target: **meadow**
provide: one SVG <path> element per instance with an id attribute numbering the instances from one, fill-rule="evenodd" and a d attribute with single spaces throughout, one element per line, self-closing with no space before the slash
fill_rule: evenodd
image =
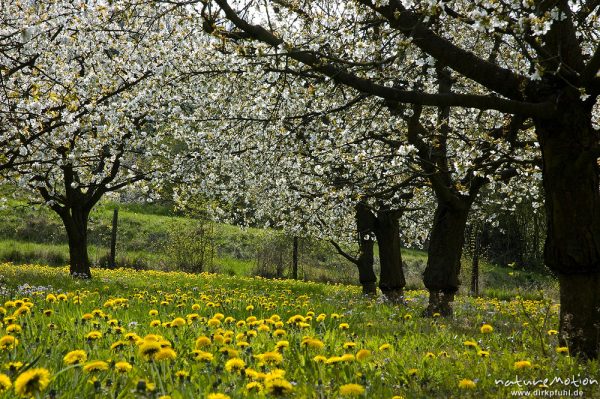
<path id="1" fill-rule="evenodd" d="M 390 305 L 377 298 L 362 297 L 358 287 L 286 280 L 269 280 L 262 278 L 176 272 L 93 269 L 93 280 L 71 279 L 67 268 L 36 265 L 0 264 L 2 328 L 0 342 L 0 398 L 28 397 L 43 398 L 271 398 L 501 398 L 535 395 L 536 390 L 552 393 L 554 397 L 583 393 L 583 397 L 600 397 L 598 362 L 574 359 L 558 341 L 557 303 L 540 293 L 537 301 L 516 295 L 508 300 L 457 296 L 454 319 L 420 317 L 428 299 L 425 290 L 407 291 L 405 305 Z"/>

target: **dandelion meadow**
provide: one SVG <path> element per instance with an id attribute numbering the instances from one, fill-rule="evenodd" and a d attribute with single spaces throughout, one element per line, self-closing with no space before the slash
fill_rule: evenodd
<path id="1" fill-rule="evenodd" d="M 457 296 L 454 319 L 420 317 L 427 304 L 426 291 L 407 291 L 406 304 L 392 305 L 361 296 L 357 287 L 207 274 L 193 275 L 180 272 L 117 270 L 97 270 L 95 280 L 71 279 L 68 268 L 54 268 L 38 265 L 17 266 L 1 264 L 2 306 L 0 397 L 69 398 L 348 398 L 493 398 L 514 396 L 516 391 L 580 392 L 586 397 L 600 397 L 598 361 L 577 361 L 559 342 L 556 332 L 558 305 L 548 300 L 525 300 L 518 297 L 508 301 Z"/>

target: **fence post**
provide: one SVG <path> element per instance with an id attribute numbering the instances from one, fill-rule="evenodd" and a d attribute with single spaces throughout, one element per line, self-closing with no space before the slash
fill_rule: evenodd
<path id="1" fill-rule="evenodd" d="M 113 213 L 111 238 L 110 251 L 109 267 L 113 270 L 116 266 L 116 245 L 117 235 L 118 213 L 118 208 L 115 208 Z"/>

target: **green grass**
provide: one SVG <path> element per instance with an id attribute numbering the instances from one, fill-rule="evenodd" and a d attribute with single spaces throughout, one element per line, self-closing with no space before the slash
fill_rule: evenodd
<path id="1" fill-rule="evenodd" d="M 392 398 L 396 396 L 413 399 L 440 398 L 509 398 L 514 390 L 532 393 L 538 386 L 504 386 L 496 381 L 532 380 L 562 378 L 599 378 L 600 368 L 598 361 L 584 361 L 556 352 L 560 345 L 557 335 L 548 334 L 558 327 L 558 306 L 549 298 L 538 300 L 456 297 L 454 319 L 421 318 L 427 297 L 425 291 L 408 291 L 406 305 L 394 305 L 361 297 L 359 287 L 209 274 L 196 275 L 174 272 L 93 269 L 93 279 L 84 281 L 70 278 L 67 269 L 37 265 L 0 264 L 0 300 L 4 303 L 5 322 L 19 325 L 18 343 L 12 348 L 0 349 L 0 367 L 16 386 L 26 368 L 47 370 L 51 377 L 37 397 L 46 397 L 52 389 L 59 398 L 157 398 L 165 394 L 175 399 L 194 398 L 207 399 L 211 393 L 220 393 L 232 399 L 275 399 L 273 380 L 286 389 L 281 398 L 294 399 L 347 398 Z M 173 350 L 165 361 L 156 356 L 152 362 L 142 351 L 152 339 Z M 83 350 L 87 358 L 81 365 L 66 365 L 63 359 L 72 350 Z M 600 397 L 598 383 L 579 387 L 585 397 Z M 365 391 L 357 396 L 344 396 L 348 384 L 358 384 Z M 244 361 L 245 373 L 228 369 L 232 357 Z M 195 360 L 194 349 L 210 354 L 213 359 L 206 362 Z M 128 362 L 132 368 L 120 375 L 115 368 L 115 362 Z M 101 371 L 87 372 L 85 367 L 96 361 L 105 362 Z M 262 392 L 248 392 L 246 385 L 254 381 L 261 384 Z M 2 399 L 15 398 L 15 388 L 0 393 Z M 9 371 L 9 362 L 22 362 L 22 370 Z M 208 337 L 208 346 L 196 347 L 197 337 Z M 576 389 L 557 383 L 546 390 Z M 278 341 L 285 341 L 286 348 L 273 355 Z M 480 329 L 484 323 L 492 326 L 493 332 L 485 333 Z M 275 360 L 270 364 L 259 357 L 266 353 Z M 111 349 L 112 344 L 125 341 L 121 349 Z M 58 294 L 65 294 L 65 301 L 54 300 Z M 94 331 L 99 333 L 97 339 L 86 338 Z M 214 318 L 220 318 L 220 325 L 212 325 Z M 4 326 L 4 334 L 15 329 Z M 19 311 L 25 302 L 29 310 Z"/>

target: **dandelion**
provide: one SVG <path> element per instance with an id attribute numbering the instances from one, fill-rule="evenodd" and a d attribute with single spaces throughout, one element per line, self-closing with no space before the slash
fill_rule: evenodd
<path id="1" fill-rule="evenodd" d="M 192 353 L 194 360 L 204 362 L 210 362 L 214 359 L 214 355 L 211 353 L 199 350 L 194 350 Z"/>
<path id="2" fill-rule="evenodd" d="M 557 347 L 556 349 L 556 353 L 563 354 L 568 354 L 569 352 L 569 351 L 568 347 Z"/>
<path id="3" fill-rule="evenodd" d="M 349 325 L 348 323 L 342 323 L 339 325 L 339 329 L 342 330 L 348 330 L 350 326 Z"/>
<path id="4" fill-rule="evenodd" d="M 18 345 L 19 341 L 18 339 L 12 336 L 8 335 L 1 338 L 0 339 L 0 350 L 11 350 L 15 348 Z"/>
<path id="5" fill-rule="evenodd" d="M 289 341 L 283 340 L 277 342 L 275 348 L 277 349 L 275 350 L 281 351 L 284 349 L 289 347 Z"/>
<path id="6" fill-rule="evenodd" d="M 308 337 L 304 338 L 301 342 L 301 346 L 313 349 L 321 349 L 324 347 L 324 343 L 320 340 Z"/>
<path id="7" fill-rule="evenodd" d="M 379 347 L 379 351 L 386 351 L 391 349 L 391 345 L 387 343 L 384 344 L 383 344 Z"/>
<path id="8" fill-rule="evenodd" d="M 288 381 L 281 377 L 269 378 L 268 375 L 265 379 L 265 388 L 268 393 L 275 396 L 283 396 L 288 394 L 292 392 L 293 388 L 292 384 Z"/>
<path id="9" fill-rule="evenodd" d="M 253 381 L 249 383 L 245 386 L 247 392 L 251 392 L 256 393 L 261 392 L 264 388 L 262 384 L 258 382 L 254 381 Z"/>
<path id="10" fill-rule="evenodd" d="M 227 395 L 222 393 L 212 393 L 207 396 L 207 399 L 230 399 L 230 396 Z"/>
<path id="11" fill-rule="evenodd" d="M 120 361 L 116 363 L 115 363 L 114 367 L 117 372 L 120 373 L 125 374 L 132 370 L 133 366 L 129 363 L 125 361 Z"/>
<path id="12" fill-rule="evenodd" d="M 518 361 L 514 363 L 514 369 L 519 369 L 530 368 L 532 367 L 532 363 L 531 362 L 526 360 L 521 360 L 523 361 Z"/>
<path id="13" fill-rule="evenodd" d="M 557 330 L 551 329 L 552 330 L 548 330 L 547 333 L 550 336 L 557 335 L 559 332 Z"/>
<path id="14" fill-rule="evenodd" d="M 14 362 L 10 362 L 4 365 L 4 368 L 8 370 L 11 373 L 15 373 L 20 369 L 23 367 L 23 363 L 18 361 Z"/>
<path id="15" fill-rule="evenodd" d="M 161 348 L 154 356 L 154 360 L 158 361 L 175 360 L 177 356 L 176 352 L 171 348 L 169 347 L 164 347 L 166 348 Z"/>
<path id="16" fill-rule="evenodd" d="M 86 334 L 85 338 L 89 341 L 92 341 L 100 339 L 102 337 L 102 333 L 99 331 L 92 331 L 87 334 Z"/>
<path id="17" fill-rule="evenodd" d="M 180 381 L 182 381 L 188 378 L 189 378 L 190 374 L 188 371 L 182 370 L 180 370 L 176 372 L 175 375 Z"/>
<path id="18" fill-rule="evenodd" d="M 407 375 L 412 376 L 416 376 L 418 372 L 418 369 L 414 368 L 412 368 L 407 370 Z"/>
<path id="19" fill-rule="evenodd" d="M 8 391 L 12 386 L 12 383 L 10 379 L 7 375 L 3 374 L 0 374 L 0 393 Z"/>
<path id="20" fill-rule="evenodd" d="M 24 372 L 14 381 L 15 392 L 22 397 L 30 397 L 38 395 L 47 388 L 50 382 L 50 373 L 47 369 L 41 368 L 34 368 L 36 369 L 31 369 Z"/>
<path id="21" fill-rule="evenodd" d="M 211 344 L 211 339 L 205 336 L 200 336 L 202 337 L 197 338 L 195 344 L 196 349 L 199 349 L 203 347 L 210 346 Z"/>
<path id="22" fill-rule="evenodd" d="M 314 362 L 319 363 L 324 363 L 328 360 L 327 357 L 320 355 L 318 355 L 313 358 L 313 360 Z"/>
<path id="23" fill-rule="evenodd" d="M 477 348 L 478 346 L 478 344 L 474 341 L 473 341 L 468 340 L 463 342 L 464 346 L 471 348 Z"/>
<path id="24" fill-rule="evenodd" d="M 358 384 L 350 383 L 351 384 L 346 384 L 341 386 L 339 390 L 341 396 L 346 396 L 350 397 L 355 396 L 359 396 L 365 393 L 365 389 L 363 386 Z"/>
<path id="25" fill-rule="evenodd" d="M 428 359 L 432 359 L 436 357 L 434 353 L 430 352 L 428 352 L 425 354 L 425 358 Z"/>
<path id="26" fill-rule="evenodd" d="M 480 332 L 484 334 L 490 333 L 493 332 L 494 329 L 493 328 L 490 324 L 483 324 L 480 328 Z"/>
<path id="27" fill-rule="evenodd" d="M 245 363 L 242 359 L 238 358 L 232 358 L 234 359 L 229 359 L 225 364 L 225 370 L 232 373 L 238 373 L 245 368 L 246 364 Z"/>
<path id="28" fill-rule="evenodd" d="M 161 346 L 159 342 L 155 341 L 145 341 L 140 345 L 139 350 L 140 355 L 141 355 L 147 358 L 153 358 L 156 353 L 157 353 L 161 350 Z"/>
<path id="29" fill-rule="evenodd" d="M 367 359 L 367 358 L 371 356 L 371 351 L 370 351 L 366 349 L 360 349 L 356 354 L 356 359 L 359 361 L 363 361 Z"/>
<path id="30" fill-rule="evenodd" d="M 101 371 L 105 371 L 109 369 L 109 364 L 103 361 L 93 361 L 88 363 L 83 367 L 83 371 L 89 373 L 97 372 Z"/>
<path id="31" fill-rule="evenodd" d="M 255 357 L 264 363 L 271 366 L 280 364 L 283 360 L 283 356 L 278 352 L 272 351 L 274 352 L 266 352 L 264 353 L 259 355 L 255 355 Z"/>
<path id="32" fill-rule="evenodd" d="M 476 384 L 473 380 L 467 379 L 461 379 L 458 384 L 458 387 L 461 389 L 474 389 L 476 388 Z"/>
<path id="33" fill-rule="evenodd" d="M 83 350 L 74 350 L 69 352 L 64 356 L 63 361 L 65 365 L 72 365 L 85 363 L 87 360 L 87 355 L 85 351 Z"/>
<path id="34" fill-rule="evenodd" d="M 175 318 L 171 323 L 171 326 L 177 328 L 177 327 L 181 327 L 187 324 L 186 320 L 184 318 L 178 317 L 179 318 Z"/>
<path id="35" fill-rule="evenodd" d="M 489 357 L 490 353 L 489 351 L 480 350 L 477 352 L 478 356 L 483 357 Z"/>
<path id="36" fill-rule="evenodd" d="M 154 309 L 153 309 L 149 311 L 148 314 L 153 317 L 157 316 L 159 314 L 158 310 Z"/>

